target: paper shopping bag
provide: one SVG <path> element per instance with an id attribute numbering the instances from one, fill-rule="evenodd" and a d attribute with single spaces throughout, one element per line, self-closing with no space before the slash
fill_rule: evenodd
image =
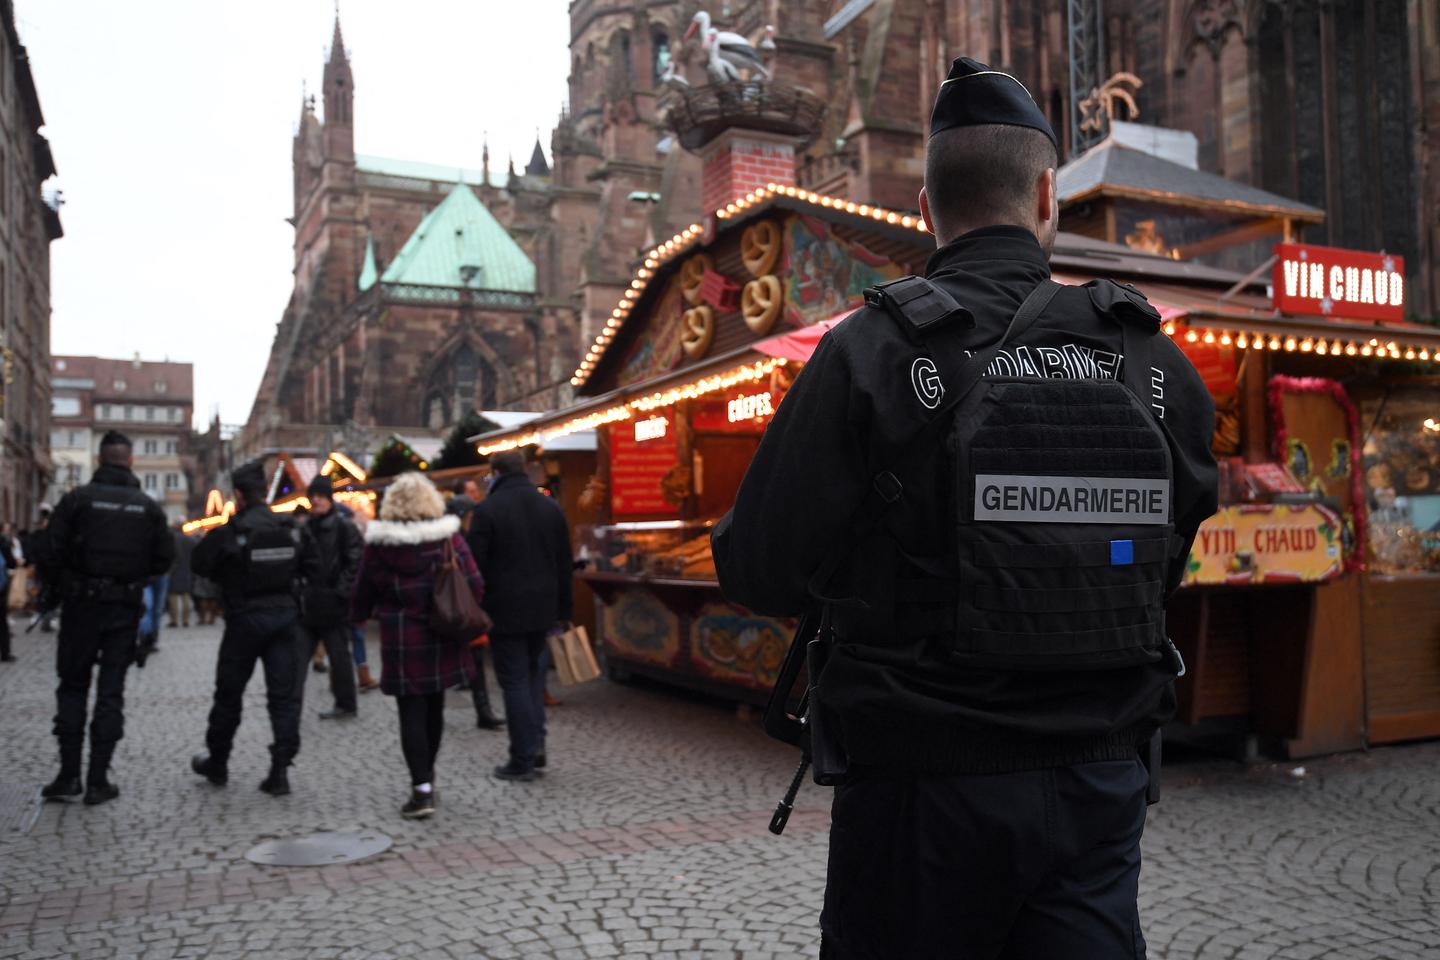
<path id="1" fill-rule="evenodd" d="M 569 686 L 597 679 L 601 672 L 588 639 L 588 634 L 583 626 L 575 626 L 563 632 L 552 634 L 548 639 L 559 682 L 563 686 Z"/>

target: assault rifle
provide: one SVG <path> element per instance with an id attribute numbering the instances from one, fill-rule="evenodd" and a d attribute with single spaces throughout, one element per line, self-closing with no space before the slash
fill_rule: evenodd
<path id="1" fill-rule="evenodd" d="M 777 805 L 769 826 L 769 831 L 778 836 L 783 833 L 806 773 L 814 765 L 814 778 L 820 785 L 833 785 L 846 775 L 848 760 L 822 721 L 813 693 L 828 659 L 833 638 L 827 612 L 818 616 L 808 613 L 801 620 L 765 709 L 764 728 L 770 737 L 801 748 L 801 759 L 783 798 Z M 807 675 L 807 682 L 797 699 L 794 694 L 803 669 Z"/>

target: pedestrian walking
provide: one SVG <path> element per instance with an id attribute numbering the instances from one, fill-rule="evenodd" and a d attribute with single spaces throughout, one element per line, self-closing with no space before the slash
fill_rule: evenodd
<path id="1" fill-rule="evenodd" d="M 138 622 L 143 608 L 142 593 L 145 580 L 168 571 L 174 551 L 162 510 L 143 490 L 132 470 L 132 444 L 126 436 L 112 430 L 101 437 L 98 466 L 90 482 L 64 495 L 45 528 L 32 539 L 32 549 L 49 597 L 63 605 L 57 652 L 57 711 L 54 725 L 60 752 L 60 772 L 41 792 L 47 800 L 62 800 L 82 794 L 80 776 L 91 680 L 98 664 L 94 709 L 90 724 L 90 756 L 83 801 L 90 806 L 117 798 L 120 790 L 109 779 L 110 765 L 124 729 L 124 685 L 126 672 L 137 655 Z"/>
<path id="2" fill-rule="evenodd" d="M 161 626 L 161 617 L 167 606 L 168 582 L 168 569 L 167 572 L 149 579 L 145 585 L 143 595 L 143 612 L 138 628 L 142 660 L 158 652 L 158 637 Z"/>
<path id="3" fill-rule="evenodd" d="M 368 664 L 364 625 L 351 625 L 353 657 L 357 676 L 357 685 L 360 692 L 365 693 L 378 688 L 380 683 L 374 678 Z M 363 547 L 364 534 L 369 522 L 369 517 L 365 512 L 352 510 L 347 504 L 339 503 L 336 508 L 354 523 L 361 537 Z"/>
<path id="4" fill-rule="evenodd" d="M 382 659 L 381 691 L 396 698 L 401 745 L 411 780 L 412 794 L 400 811 L 405 818 L 425 818 L 435 813 L 435 766 L 443 736 L 445 690 L 470 683 L 474 668 L 467 645 L 441 637 L 429 628 L 437 573 L 451 550 L 478 603 L 484 596 L 483 582 L 460 532 L 459 518 L 445 513 L 444 500 L 430 481 L 419 473 L 402 473 L 387 489 L 380 510 L 380 519 L 369 523 L 351 608 L 351 621 L 361 624 L 372 617 L 379 621 Z"/>
<path id="5" fill-rule="evenodd" d="M 196 540 L 183 532 L 181 521 L 177 521 L 172 530 L 176 556 L 169 573 L 168 598 L 169 628 L 181 627 L 188 628 L 192 606 L 193 574 L 191 568 L 191 561 Z M 199 618 L 197 609 L 197 624 Z"/>
<path id="6" fill-rule="evenodd" d="M 538 491 L 527 475 L 522 451 L 507 451 L 491 456 L 492 484 L 487 497 L 473 510 L 468 543 L 487 586 L 486 610 L 493 621 L 490 646 L 504 699 L 510 746 L 509 760 L 494 769 L 495 777 L 506 780 L 534 780 L 546 766 L 545 687 L 544 657 L 548 632 L 558 625 L 568 625 L 572 612 L 573 561 L 568 528 L 559 505 Z"/>
<path id="7" fill-rule="evenodd" d="M 962 57 L 939 90 L 930 125 L 921 213 L 939 243 L 922 277 L 902 278 L 865 291 L 867 305 L 827 333 L 780 405 L 712 543 L 725 597 L 764 616 L 809 615 L 810 696 L 807 731 L 820 781 L 835 786 L 820 956 L 827 958 L 1053 958 L 1103 960 L 1144 956 L 1137 905 L 1141 837 L 1151 779 L 1141 753 L 1175 709 L 1173 681 L 1183 666 L 1164 632 L 1164 597 L 1178 586 L 1196 529 L 1217 505 L 1213 402 L 1191 363 L 1160 330 L 1159 313 L 1133 288 L 1103 280 L 1064 288 L 1050 279 L 1049 260 L 1058 224 L 1056 137 L 1019 80 Z"/>
<path id="8" fill-rule="evenodd" d="M 316 549 L 318 568 L 316 576 L 306 584 L 303 596 L 303 616 L 300 630 L 303 656 L 297 665 L 297 696 L 302 698 L 307 675 L 303 664 L 322 644 L 330 662 L 329 676 L 334 705 L 318 714 L 321 719 L 355 718 L 357 711 L 356 675 L 352 663 L 353 630 L 349 620 L 350 601 L 363 547 L 359 532 L 349 518 L 336 508 L 332 481 L 327 477 L 318 475 L 307 486 L 307 496 L 311 504 L 304 525 Z"/>
<path id="9" fill-rule="evenodd" d="M 14 551 L 9 523 L 0 526 L 0 662 L 14 662 L 9 616 L 8 597 L 10 583 L 14 570 L 18 568 L 19 563 Z"/>
<path id="10" fill-rule="evenodd" d="M 192 758 L 191 769 L 219 787 L 228 783 L 228 765 L 235 735 L 241 720 L 243 695 L 258 661 L 265 677 L 267 707 L 273 736 L 270 769 L 259 789 L 275 797 L 291 793 L 287 770 L 300 750 L 297 666 L 303 660 L 297 635 L 300 583 L 315 580 L 318 570 L 313 542 L 289 515 L 273 513 L 265 502 L 265 474 L 258 462 L 239 467 L 232 475 L 237 510 L 227 523 L 211 531 L 195 549 L 191 562 L 194 573 L 215 580 L 223 597 L 225 625 L 217 661 L 214 699 L 206 732 L 206 750 Z"/>
<path id="11" fill-rule="evenodd" d="M 475 667 L 475 675 L 470 686 L 476 717 L 477 728 L 485 730 L 497 730 L 505 727 L 505 721 L 494 714 L 490 699 L 486 665 L 488 659 L 489 635 L 483 635 L 472 640 L 470 648 Z M 474 487 L 474 480 L 468 480 L 463 484 L 457 484 L 454 493 L 446 503 L 446 512 L 460 518 L 462 536 L 468 536 L 473 510 L 476 505 L 475 499 L 460 491 L 467 487 Z"/>

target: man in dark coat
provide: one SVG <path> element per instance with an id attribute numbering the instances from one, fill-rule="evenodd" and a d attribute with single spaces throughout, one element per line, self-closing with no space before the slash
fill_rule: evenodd
<path id="1" fill-rule="evenodd" d="M 100 464 L 91 482 L 64 495 L 45 528 L 33 536 L 36 564 L 47 587 L 63 605 L 57 655 L 58 688 L 55 730 L 60 746 L 61 773 L 42 791 L 47 799 L 63 799 L 81 794 L 79 779 L 90 684 L 97 662 L 99 666 L 94 712 L 90 727 L 90 762 L 84 796 L 85 804 L 101 804 L 120 795 L 107 776 L 113 753 L 123 734 L 123 695 L 126 672 L 137 655 L 137 636 L 145 580 L 168 571 L 174 551 L 163 511 L 143 490 L 131 469 L 132 447 L 128 437 L 112 431 L 103 436 L 99 450 Z"/>
<path id="2" fill-rule="evenodd" d="M 168 590 L 169 628 L 188 627 L 192 603 L 193 576 L 190 563 L 196 541 L 182 531 L 182 523 L 177 521 L 172 531 L 176 555 L 169 574 Z"/>
<path id="3" fill-rule="evenodd" d="M 192 758 L 191 769 L 219 787 L 228 782 L 228 759 L 240 721 L 244 692 L 258 660 L 265 674 L 267 706 L 273 733 L 270 770 L 259 789 L 276 797 L 290 793 L 287 770 L 300 748 L 299 723 L 300 703 L 295 675 L 300 658 L 296 633 L 299 611 L 298 595 L 301 581 L 315 581 L 318 570 L 313 542 L 291 517 L 272 512 L 265 502 L 265 476 L 259 464 L 246 464 L 232 474 L 237 513 L 198 544 L 192 557 L 193 573 L 218 582 L 225 610 L 225 628 L 217 660 L 215 696 L 206 734 L 207 751 Z"/>
<path id="4" fill-rule="evenodd" d="M 487 497 L 473 510 L 468 542 L 486 585 L 485 609 L 494 621 L 490 642 L 496 670 L 503 693 L 510 738 L 510 761 L 494 770 L 497 777 L 509 780 L 534 780 L 545 763 L 544 671 L 541 663 L 549 630 L 571 619 L 573 562 L 569 533 L 562 510 L 528 479 L 523 452 L 509 451 L 491 457 L 493 482 Z"/>
<path id="5" fill-rule="evenodd" d="M 329 661 L 330 686 L 334 700 L 333 708 L 319 712 L 320 719 L 354 718 L 357 711 L 357 690 L 352 654 L 352 633 L 348 619 L 350 600 L 363 548 L 362 538 L 354 523 L 336 507 L 333 497 L 333 484 L 327 476 L 317 476 L 308 484 L 307 495 L 310 501 L 305 527 L 316 548 L 318 567 L 317 577 L 306 584 L 304 595 L 304 612 L 300 629 L 302 658 L 297 665 L 297 697 L 302 697 L 308 672 L 303 668 L 322 642 Z"/>
<path id="6" fill-rule="evenodd" d="M 1018 79 L 961 57 L 940 90 L 932 121 L 921 210 L 939 245 L 922 279 L 910 278 L 866 292 L 869 304 L 828 332 L 780 406 L 713 541 L 719 581 L 727 598 L 768 616 L 824 612 L 818 643 L 811 645 L 809 733 L 834 795 L 821 955 L 828 958 L 1053 957 L 1071 960 L 1144 956 L 1137 909 L 1140 848 L 1149 780 L 1138 751 L 1175 711 L 1173 680 L 1183 667 L 1163 633 L 1163 597 L 1180 583 L 1191 539 L 1216 504 L 1212 401 L 1191 363 L 1160 331 L 1158 314 L 1138 291 L 1105 280 L 1068 288 L 1050 284 L 1049 259 L 1058 223 L 1055 134 Z M 1049 507 L 990 501 L 993 484 L 1059 486 L 1071 476 L 1140 478 L 1138 448 L 1162 479 L 1142 480 L 1169 495 L 1144 537 L 1107 513 L 1088 521 Z M 986 620 L 961 605 L 984 603 Z"/>

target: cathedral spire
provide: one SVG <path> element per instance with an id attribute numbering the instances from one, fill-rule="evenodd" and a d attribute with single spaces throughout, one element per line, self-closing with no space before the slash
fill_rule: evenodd
<path id="1" fill-rule="evenodd" d="M 488 144 L 488 130 L 483 133 L 482 160 L 482 186 L 488 187 L 490 180 L 490 154 Z"/>
<path id="2" fill-rule="evenodd" d="M 324 122 L 327 157 L 345 160 L 353 159 L 353 75 L 343 41 L 337 3 L 337 10 L 330 52 L 323 73 Z"/>
<path id="3" fill-rule="evenodd" d="M 348 58 L 345 50 L 342 33 L 338 0 L 335 5 L 335 17 L 329 58 L 329 62 L 348 62 Z"/>

